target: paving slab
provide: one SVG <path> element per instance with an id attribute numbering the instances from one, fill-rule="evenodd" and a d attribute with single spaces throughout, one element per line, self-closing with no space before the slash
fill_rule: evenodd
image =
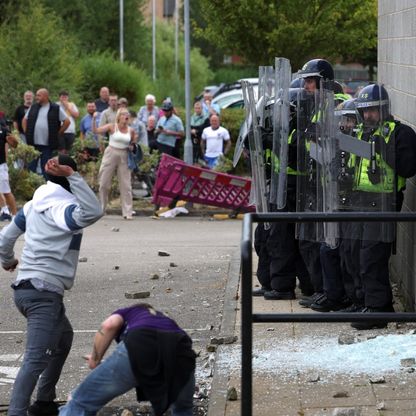
<path id="1" fill-rule="evenodd" d="M 414 323 L 402 324 L 390 323 L 387 328 L 368 331 L 356 331 L 347 323 L 255 323 L 253 327 L 253 416 L 331 416 L 348 414 L 360 416 L 403 415 L 416 415 L 416 374 L 412 369 L 400 368 L 399 347 L 390 347 L 387 342 L 390 336 L 407 336 L 416 328 Z M 241 344 L 237 343 L 231 346 L 221 346 L 218 350 L 214 379 L 218 378 L 222 380 L 222 385 L 237 388 L 238 397 L 237 401 L 227 401 L 222 395 L 227 391 L 224 387 L 221 392 L 212 391 L 211 400 L 224 403 L 224 408 L 218 411 L 218 405 L 215 413 L 209 412 L 209 416 L 234 416 L 241 415 Z M 269 301 L 261 297 L 253 297 L 253 313 L 316 313 L 307 308 L 303 308 L 297 303 L 302 293 L 297 289 L 297 300 Z M 397 365 L 388 372 L 379 361 L 385 356 L 391 359 L 397 356 Z M 235 323 L 235 334 L 240 338 L 241 316 L 240 302 L 233 318 Z M 377 340 L 386 341 L 386 348 L 380 352 L 375 345 L 373 354 L 371 347 Z M 338 340 L 339 336 L 345 336 L 353 341 L 352 345 L 339 345 Z M 410 335 L 412 344 L 416 355 L 416 336 Z M 358 352 L 366 351 L 367 346 L 370 352 L 367 356 L 361 357 Z M 259 287 L 253 271 L 253 288 Z M 257 258 L 253 253 L 253 269 L 255 270 Z M 402 310 L 399 301 L 395 306 L 397 311 Z M 380 381 L 379 385 L 370 381 Z M 407 337 L 404 343 L 409 342 Z"/>

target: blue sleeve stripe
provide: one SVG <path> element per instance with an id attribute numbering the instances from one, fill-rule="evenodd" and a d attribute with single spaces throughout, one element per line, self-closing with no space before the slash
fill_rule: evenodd
<path id="1" fill-rule="evenodd" d="M 23 232 L 27 231 L 26 230 L 26 219 L 22 208 L 17 213 L 15 217 L 14 216 L 14 221 L 17 227 Z"/>
<path id="2" fill-rule="evenodd" d="M 77 224 L 73 218 L 72 214 L 77 205 L 73 204 L 71 205 L 69 205 L 65 210 L 65 215 L 64 213 L 65 218 L 65 222 L 69 229 L 73 231 L 74 230 L 78 230 L 82 228 L 82 227 Z"/>
<path id="3" fill-rule="evenodd" d="M 78 233 L 73 235 L 70 244 L 69 249 L 72 250 L 80 251 L 81 242 L 82 238 L 82 233 Z"/>

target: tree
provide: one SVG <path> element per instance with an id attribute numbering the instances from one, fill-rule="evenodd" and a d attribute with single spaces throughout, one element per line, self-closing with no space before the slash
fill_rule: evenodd
<path id="1" fill-rule="evenodd" d="M 56 94 L 63 88 L 68 89 L 72 94 L 76 93 L 82 78 L 81 70 L 78 64 L 78 52 L 76 38 L 62 30 L 63 24 L 59 17 L 52 13 L 46 13 L 45 8 L 35 0 L 29 0 L 24 8 L 16 15 L 14 20 L 8 24 L 4 23 L 0 26 L 0 86 L 0 106 L 10 114 L 21 101 L 23 92 L 28 89 L 36 90 L 41 87 L 48 88 L 51 94 Z"/>
<path id="2" fill-rule="evenodd" d="M 198 33 L 228 52 L 240 55 L 249 63 L 257 65 L 272 64 L 275 56 L 283 56 L 291 60 L 293 70 L 299 69 L 303 63 L 312 58 L 319 57 L 326 58 L 331 61 L 342 60 L 350 62 L 357 61 L 367 64 L 369 56 L 368 51 L 377 47 L 377 0 L 254 0 L 241 0 L 237 2 L 230 0 L 200 0 L 201 6 L 207 25 L 204 31 L 198 29 Z"/>
<path id="3" fill-rule="evenodd" d="M 199 1 L 195 1 L 190 3 L 190 14 L 192 29 L 190 35 L 191 39 L 190 40 L 193 47 L 196 47 L 203 51 L 204 55 L 209 58 L 210 62 L 213 67 L 217 67 L 223 65 L 224 51 L 220 49 L 217 45 L 212 43 L 208 39 L 201 35 L 201 33 L 204 33 L 207 23 L 201 9 L 201 4 Z M 183 16 L 182 11 L 179 16 Z"/>
<path id="4" fill-rule="evenodd" d="M 77 36 L 83 53 L 103 52 L 118 53 L 119 49 L 120 23 L 119 1 L 111 0 L 70 0 L 41 0 L 46 6 L 62 17 L 66 31 Z M 124 0 L 124 50 L 125 60 L 136 63 L 140 66 L 142 62 L 142 57 L 151 47 L 151 33 L 145 25 L 144 19 L 141 10 L 145 0 Z"/>

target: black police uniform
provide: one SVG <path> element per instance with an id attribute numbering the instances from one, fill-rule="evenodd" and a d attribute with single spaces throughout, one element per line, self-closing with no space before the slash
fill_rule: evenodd
<path id="1" fill-rule="evenodd" d="M 357 261 L 357 255 L 359 258 L 359 272 L 363 283 L 364 301 L 367 308 L 379 311 L 393 311 L 392 302 L 392 294 L 389 276 L 389 269 L 388 264 L 392 249 L 392 242 L 377 241 L 375 237 L 379 232 L 382 223 L 357 223 L 355 227 L 359 227 L 357 234 L 361 236 L 361 240 L 359 249 L 355 248 L 353 253 L 356 257 L 351 259 L 351 261 Z M 406 179 L 416 174 L 416 133 L 408 126 L 396 121 L 394 131 L 394 151 L 390 153 L 395 155 L 395 174 Z M 403 202 L 403 194 L 404 188 L 397 190 L 396 197 L 396 210 L 400 212 Z M 361 202 L 366 199 L 371 203 L 371 196 L 362 192 L 358 192 L 356 197 L 361 198 Z M 369 140 L 369 134 L 363 134 L 362 140 Z"/>
<path id="2" fill-rule="evenodd" d="M 255 238 L 254 245 L 258 258 L 257 276 L 262 288 L 257 294 L 264 294 L 265 298 L 270 300 L 287 299 L 295 299 L 296 277 L 299 278 L 301 292 L 309 296 L 313 291 L 308 271 L 300 254 L 299 247 L 299 243 L 295 238 L 295 223 L 289 223 L 275 222 L 270 224 L 270 228 L 266 230 L 263 224 L 259 224 L 255 231 Z M 271 203 L 270 208 L 270 212 L 294 212 L 296 209 L 296 178 L 295 174 L 288 174 L 287 179 L 287 192 L 286 207 L 279 211 L 276 206 Z M 265 134 L 263 142 L 267 152 L 271 152 L 272 145 L 271 132 Z M 267 162 L 267 176 L 270 177 L 271 171 L 271 164 Z M 296 168 L 296 157 L 295 159 L 295 170 Z"/>

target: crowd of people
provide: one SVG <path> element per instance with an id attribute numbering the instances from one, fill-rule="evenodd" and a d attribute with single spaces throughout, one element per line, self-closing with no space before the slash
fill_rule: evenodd
<path id="1" fill-rule="evenodd" d="M 323 59 L 314 59 L 307 62 L 297 74 L 298 79 L 290 86 L 297 88 L 291 96 L 291 108 L 285 185 L 286 205 L 278 208 L 273 200 L 270 204 L 270 211 L 339 212 L 346 211 L 375 212 L 400 211 L 407 178 L 416 174 L 416 134 L 411 128 L 393 118 L 387 91 L 382 85 L 371 84 L 363 88 L 354 100 L 339 91 L 331 64 Z M 299 305 L 321 312 L 339 311 L 369 313 L 368 321 L 351 323 L 352 327 L 361 330 L 386 327 L 387 322 L 371 320 L 371 312 L 394 312 L 393 298 L 389 272 L 389 260 L 394 247 L 395 227 L 391 223 L 375 222 L 339 223 L 336 227 L 314 223 L 295 224 L 277 222 L 266 225 L 258 224 L 255 234 L 255 248 L 259 258 L 257 275 L 261 288 L 253 290 L 253 296 L 263 296 L 267 300 L 279 300 L 296 299 L 295 291 L 297 279 L 303 295 Z M 275 163 L 269 163 L 269 178 L 279 170 L 279 155 L 274 155 Z M 271 133 L 266 128 L 263 142 L 266 154 L 275 151 L 267 140 Z M 337 152 L 325 144 L 325 136 L 337 141 Z M 334 124 L 339 131 L 334 138 L 331 128 Z M 322 105 L 318 102 L 325 97 L 329 97 Z"/>
<path id="2" fill-rule="evenodd" d="M 23 94 L 23 103 L 16 108 L 13 118 L 13 126 L 18 133 L 14 137 L 3 116 L 1 121 L 4 126 L 0 151 L 3 155 L 2 182 L 0 188 L 0 220 L 10 220 L 16 213 L 14 198 L 9 185 L 6 159 L 8 146 L 15 146 L 20 142 L 30 145 L 39 152 L 39 156 L 29 163 L 28 169 L 45 177 L 45 164 L 53 155 L 60 154 L 70 155 L 79 130 L 83 161 L 101 161 L 98 176 L 100 202 L 104 211 L 106 207 L 114 173 L 116 172 L 120 190 L 122 214 L 125 219 L 130 220 L 134 214 L 132 203 L 132 180 L 135 174 L 139 174 L 137 162 L 143 153 L 143 148 L 148 148 L 150 153 L 157 151 L 161 154 L 165 153 L 180 158 L 185 132 L 184 126 L 170 98 L 165 98 L 159 108 L 156 104 L 156 97 L 150 93 L 145 96 L 145 104 L 139 108 L 137 112 L 130 109 L 126 98 L 120 97 L 105 86 L 100 89 L 98 99 L 86 103 L 85 114 L 79 121 L 80 112 L 76 104 L 70 100 L 70 92 L 63 90 L 59 92 L 57 102 L 52 102 L 48 89 L 42 88 L 35 93 L 28 90 Z M 191 118 L 191 137 L 193 144 L 194 162 L 208 168 L 214 168 L 219 162 L 221 155 L 229 151 L 231 142 L 229 132 L 220 125 L 220 108 L 211 104 L 212 98 L 209 93 L 205 93 L 203 99 L 195 103 L 194 112 Z M 133 157 L 132 167 L 129 162 L 129 157 Z M 153 182 L 144 180 L 145 186 L 149 188 L 147 182 Z"/>

